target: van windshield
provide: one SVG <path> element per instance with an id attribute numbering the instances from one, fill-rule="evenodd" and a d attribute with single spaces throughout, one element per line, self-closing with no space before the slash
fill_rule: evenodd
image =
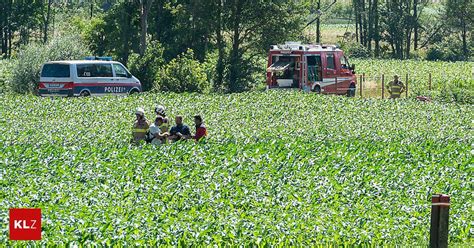
<path id="1" fill-rule="evenodd" d="M 70 73 L 69 66 L 68 64 L 45 64 L 43 67 L 41 74 L 41 77 L 70 77 Z"/>

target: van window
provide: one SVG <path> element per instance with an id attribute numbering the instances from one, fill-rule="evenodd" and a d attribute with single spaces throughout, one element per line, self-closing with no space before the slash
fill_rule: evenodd
<path id="1" fill-rule="evenodd" d="M 336 67 L 335 68 L 335 63 L 334 54 L 327 54 L 327 69 L 333 69 L 333 71 Z"/>
<path id="2" fill-rule="evenodd" d="M 70 72 L 69 65 L 67 64 L 45 64 L 43 67 L 41 74 L 41 77 L 70 77 Z"/>
<path id="3" fill-rule="evenodd" d="M 77 65 L 77 73 L 78 77 L 113 77 L 112 70 L 112 68 L 110 64 L 81 64 Z"/>
<path id="4" fill-rule="evenodd" d="M 112 68 L 111 64 L 98 64 L 96 65 L 97 71 L 97 77 L 113 77 Z"/>
<path id="5" fill-rule="evenodd" d="M 113 67 L 115 72 L 115 76 L 118 77 L 127 77 L 128 75 L 127 71 L 125 69 L 122 65 L 118 64 L 113 64 Z"/>
<path id="6" fill-rule="evenodd" d="M 77 73 L 78 77 L 96 77 L 95 66 L 92 64 L 79 64 L 81 65 L 77 65 Z"/>

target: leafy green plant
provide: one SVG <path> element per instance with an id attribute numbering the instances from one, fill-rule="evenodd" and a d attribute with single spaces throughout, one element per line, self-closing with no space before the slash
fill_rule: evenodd
<path id="1" fill-rule="evenodd" d="M 4 93 L 10 91 L 11 91 L 11 89 L 9 85 L 8 80 L 11 79 L 12 69 L 12 68 L 14 61 L 9 59 L 4 59 L 6 60 L 0 60 L 0 93 Z"/>
<path id="2" fill-rule="evenodd" d="M 195 59 L 193 51 L 189 49 L 189 50 L 171 61 L 160 69 L 156 76 L 156 80 L 155 91 L 168 91 L 181 93 L 182 92 L 209 92 L 211 89 L 211 84 L 208 79 L 205 66 Z"/>
<path id="3" fill-rule="evenodd" d="M 128 64 L 131 73 L 137 77 L 141 82 L 143 90 L 147 91 L 152 89 L 156 86 L 155 83 L 156 76 L 160 69 L 164 65 L 163 54 L 163 48 L 161 44 L 157 41 L 152 41 L 148 46 L 143 57 L 136 53 L 131 54 Z"/>
<path id="4" fill-rule="evenodd" d="M 36 242 L 17 243 L 8 240 L 8 228 L 0 228 L 0 242 L 9 246 L 39 245 L 144 246 L 226 246 L 427 246 L 429 239 L 430 197 L 433 192 L 452 194 L 449 229 L 449 246 L 467 247 L 472 243 L 472 139 L 470 132 L 474 111 L 471 105 L 400 100 L 353 99 L 283 91 L 267 91 L 221 95 L 158 93 L 139 94 L 131 97 L 110 96 L 98 98 L 45 98 L 5 94 L 0 96 L 0 188 L 0 208 L 37 207 L 42 209 L 43 223 L 43 240 Z M 205 144 L 183 142 L 160 146 L 131 146 L 128 141 L 136 107 L 144 107 L 149 120 L 157 101 L 167 107 L 168 116 L 184 115 L 184 123 L 191 124 L 193 114 L 202 114 L 210 137 Z M 0 211 L 0 223 L 8 223 L 7 211 Z"/>

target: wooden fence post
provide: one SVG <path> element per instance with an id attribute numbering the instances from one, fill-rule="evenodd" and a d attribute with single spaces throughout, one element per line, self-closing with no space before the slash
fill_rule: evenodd
<path id="1" fill-rule="evenodd" d="M 360 83 L 360 87 L 359 85 L 360 91 L 360 95 L 361 99 L 363 97 L 362 93 L 363 81 L 363 77 L 365 80 L 365 74 L 361 74 L 363 75 L 360 75 L 360 81 L 359 79 Z"/>
<path id="2" fill-rule="evenodd" d="M 434 248 L 448 248 L 448 229 L 449 217 L 450 199 L 450 195 L 438 194 L 433 194 L 432 197 L 431 218 L 430 233 L 430 243 L 429 247 Z"/>
<path id="3" fill-rule="evenodd" d="M 383 73 L 381 78 L 382 82 L 382 99 L 384 99 L 384 90 L 385 86 L 384 85 L 384 75 Z"/>

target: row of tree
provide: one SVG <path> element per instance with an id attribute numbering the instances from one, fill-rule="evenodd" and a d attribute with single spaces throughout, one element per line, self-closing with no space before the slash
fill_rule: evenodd
<path id="1" fill-rule="evenodd" d="M 31 39 L 47 42 L 48 38 L 48 30 L 51 17 L 52 0 L 49 0 L 45 2 L 39 1 L 24 1 L 2 0 L 0 3 L 0 30 L 1 54 L 5 57 L 11 57 L 14 40 L 19 45 L 28 44 Z"/>
<path id="2" fill-rule="evenodd" d="M 441 10 L 437 19 L 422 20 L 421 16 L 426 8 L 434 6 L 429 0 L 352 0 L 355 20 L 357 42 L 358 42 L 370 51 L 374 51 L 374 55 L 378 57 L 380 53 L 381 42 L 384 41 L 388 43 L 392 51 L 393 57 L 401 59 L 410 58 L 411 51 L 416 50 L 441 41 L 445 37 L 449 37 L 453 33 L 455 38 L 459 37 L 462 42 L 462 52 L 464 59 L 468 59 L 471 55 L 469 48 L 470 44 L 468 39 L 471 35 L 474 22 L 474 4 L 472 0 L 446 0 L 442 10 Z"/>
<path id="3" fill-rule="evenodd" d="M 111 55 L 115 59 L 127 64 L 131 55 L 136 54 L 144 58 L 150 42 L 159 43 L 164 63 L 168 62 L 192 48 L 195 60 L 202 62 L 211 57 L 215 58 L 214 87 L 226 89 L 233 92 L 247 89 L 253 71 L 261 68 L 255 60 L 266 54 L 269 45 L 290 40 L 304 40 L 305 26 L 316 15 L 316 25 L 319 31 L 320 20 L 336 1 L 308 0 L 137 0 L 122 1 L 114 0 L 67 1 L 53 0 L 28 2 L 24 1 L 2 0 L 0 4 L 0 30 L 1 52 L 4 57 L 10 57 L 15 49 L 32 41 L 46 43 L 55 26 L 53 22 L 72 22 L 75 29 L 70 29 L 65 32 L 80 33 L 87 45 L 95 55 Z M 395 58 L 409 58 L 412 51 L 435 43 L 448 36 L 448 32 L 455 33 L 462 41 L 462 50 L 465 60 L 470 56 L 470 45 L 474 44 L 471 39 L 474 6 L 472 0 L 446 0 L 440 19 L 432 24 L 420 17 L 429 4 L 428 0 L 351 0 L 346 3 L 352 6 L 353 12 L 350 17 L 354 20 L 356 41 L 377 57 L 387 47 Z"/>
<path id="4" fill-rule="evenodd" d="M 2 3 L 0 10 L 8 15 L 2 15 L 2 29 L 5 36 L 0 37 L 3 45 L 2 52 L 7 57 L 11 55 L 15 37 L 20 37 L 21 42 L 16 41 L 18 45 L 29 43 L 30 35 L 36 36 L 35 41 L 38 35 L 44 36 L 43 42 L 47 41 L 48 27 L 50 20 L 50 9 L 69 11 L 80 8 L 85 14 L 72 20 L 95 55 L 113 55 L 115 59 L 127 63 L 131 54 L 137 53 L 143 56 L 146 52 L 148 43 L 152 41 L 159 41 L 164 49 L 164 60 L 169 61 L 191 48 L 194 52 L 195 58 L 202 62 L 211 53 L 217 53 L 215 87 L 224 87 L 233 92 L 245 90 L 248 86 L 249 78 L 256 66 L 254 62 L 257 56 L 265 53 L 270 44 L 283 42 L 292 38 L 299 33 L 305 16 L 304 5 L 297 1 L 275 0 L 147 0 L 125 1 L 83 1 L 79 4 L 66 4 L 62 1 L 51 1 L 45 2 L 37 1 L 33 4 L 12 0 Z M 20 29 L 26 29 L 28 37 L 23 37 Z"/>

